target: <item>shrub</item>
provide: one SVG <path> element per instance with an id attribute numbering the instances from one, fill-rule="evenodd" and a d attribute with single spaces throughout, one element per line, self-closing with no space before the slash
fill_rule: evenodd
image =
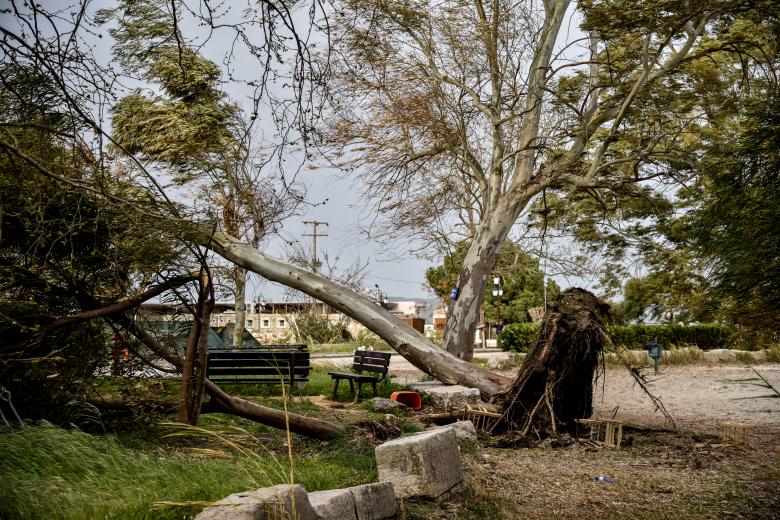
<path id="1" fill-rule="evenodd" d="M 296 335 L 299 341 L 318 343 L 330 343 L 346 341 L 350 341 L 352 337 L 348 329 L 342 323 L 333 323 L 324 316 L 319 315 L 312 313 L 302 313 L 296 317 Z"/>
<path id="2" fill-rule="evenodd" d="M 631 349 L 642 349 L 646 342 L 657 341 L 662 344 L 665 348 L 689 346 L 694 346 L 702 350 L 722 348 L 732 340 L 733 328 L 719 324 L 708 324 L 686 325 L 673 324 L 671 325 L 611 325 L 606 327 L 615 345 Z"/>
<path id="3" fill-rule="evenodd" d="M 539 330 L 539 325 L 532 323 L 513 323 L 504 327 L 499 337 L 499 344 L 502 349 L 506 351 L 526 352 L 535 339 Z"/>
<path id="4" fill-rule="evenodd" d="M 607 325 L 606 329 L 614 344 L 628 349 L 641 350 L 646 342 L 657 341 L 666 348 L 692 346 L 702 350 L 707 350 L 723 348 L 732 343 L 734 338 L 734 328 L 719 324 L 708 324 L 686 325 L 674 324 L 672 325 Z M 526 352 L 535 339 L 539 329 L 538 325 L 530 323 L 514 323 L 504 327 L 499 338 L 501 349 L 509 351 Z"/>

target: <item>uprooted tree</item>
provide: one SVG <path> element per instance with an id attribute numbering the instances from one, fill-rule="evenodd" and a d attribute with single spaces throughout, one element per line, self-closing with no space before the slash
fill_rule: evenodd
<path id="1" fill-rule="evenodd" d="M 603 325 L 608 312 L 608 306 L 600 301 L 590 292 L 580 289 L 568 289 L 549 307 L 536 340 L 528 352 L 527 357 L 511 387 L 494 399 L 504 413 L 497 427 L 517 431 L 525 435 L 531 432 L 540 435 L 549 432 L 567 431 L 573 433 L 576 429 L 576 419 L 589 418 L 592 413 L 593 385 L 597 370 L 603 360 L 603 348 L 610 341 Z"/>
<path id="2" fill-rule="evenodd" d="M 167 198 L 158 177 L 129 149 L 105 131 L 93 116 L 106 100 L 114 100 L 114 71 L 97 65 L 81 36 L 88 2 L 79 3 L 72 20 L 33 4 L 15 12 L 18 29 L 3 25 L 0 47 L 29 91 L 3 87 L 7 99 L 26 99 L 25 107 L 52 106 L 31 120 L 19 112 L 3 119 L 1 145 L 8 184 L 21 166 L 52 186 L 73 189 L 76 208 L 81 195 L 122 213 L 127 230 L 147 228 L 143 245 L 174 238 L 185 257 L 178 276 L 197 270 L 188 298 L 194 322 L 184 358 L 159 346 L 122 302 L 151 289 L 153 280 L 165 269 L 129 269 L 116 279 L 129 282 L 116 290 L 78 293 L 85 279 L 77 278 L 60 285 L 70 300 L 31 325 L 12 323 L 22 333 L 38 334 L 37 326 L 105 316 L 187 377 L 188 385 L 176 407 L 182 420 L 195 421 L 200 411 L 227 410 L 279 427 L 287 420 L 280 413 L 231 397 L 203 377 L 203 327 L 207 324 L 211 282 L 206 247 L 238 266 L 315 297 L 366 325 L 416 366 L 444 382 L 476 387 L 488 399 L 504 394 L 512 381 L 467 362 L 480 295 L 504 239 L 527 205 L 547 189 L 624 190 L 663 175 L 663 170 L 645 171 L 648 161 L 684 160 L 680 137 L 688 134 L 696 102 L 659 105 L 687 86 L 675 84 L 676 74 L 696 79 L 685 67 L 740 46 L 738 37 L 761 21 L 740 18 L 738 9 L 755 16 L 756 8 L 751 2 L 706 2 L 692 6 L 651 3 L 640 8 L 629 2 L 584 2 L 588 48 L 580 61 L 560 62 L 552 56 L 569 1 L 543 1 L 544 14 L 531 8 L 518 12 L 501 2 L 425 10 L 400 2 L 351 2 L 357 25 L 371 17 L 371 31 L 362 26 L 346 31 L 365 70 L 384 70 L 375 76 L 388 85 L 353 75 L 350 95 L 376 93 L 362 109 L 372 114 L 371 126 L 358 132 L 348 124 L 340 126 L 345 146 L 357 135 L 365 139 L 366 161 L 379 166 L 375 173 L 406 173 L 383 185 L 396 191 L 387 194 L 396 209 L 417 186 L 429 186 L 428 179 L 451 179 L 419 202 L 451 200 L 440 194 L 462 195 L 473 218 L 466 227 L 471 240 L 458 281 L 460 296 L 450 310 L 444 351 L 366 298 L 323 277 L 271 257 L 216 228 L 213 220 Z M 181 12 L 214 14 L 207 4 L 199 12 L 178 1 L 165 6 L 162 30 L 174 59 L 164 61 L 175 87 L 196 76 L 187 68 L 205 64 L 193 58 L 179 28 Z M 561 401 L 542 399 L 532 373 L 526 373 L 510 403 L 551 405 L 550 419 L 569 420 Z M 322 436 L 340 431 L 338 425 L 289 415 L 292 431 Z M 569 376 L 565 351 L 548 358 L 542 346 L 538 358 L 530 361 L 528 370 L 544 367 Z M 37 292 L 58 289 L 47 272 L 28 272 Z M 308 57 L 303 41 L 293 37 L 295 55 L 305 64 Z M 67 239 L 73 239 L 75 226 L 55 213 Z M 34 341 L 13 352 L 19 360 L 43 343 Z M 187 163 L 180 157 L 167 162 L 169 174 Z M 370 33 L 376 27 L 401 39 L 376 38 Z M 60 157 L 38 144 L 52 142 L 65 152 Z M 291 77 L 295 85 L 312 78 L 298 69 Z M 271 34 L 267 52 L 286 45 Z M 298 104 L 293 116 L 305 118 L 313 112 Z M 193 130 L 207 133 L 212 129 L 208 117 Z M 124 243 L 143 260 L 144 247 Z M 182 103 L 204 92 L 185 90 Z M 148 128 L 135 137 L 153 137 L 157 128 Z M 72 258 L 67 247 L 62 248 L 65 267 Z M 521 416 L 513 413 L 511 421 L 526 428 Z M 275 19 L 280 13 L 263 12 L 262 20 Z M 562 70 L 580 71 L 553 81 Z M 444 67 L 459 63 L 463 66 L 453 74 Z M 192 145 L 198 142 L 185 136 L 177 144 Z M 55 347 L 37 357 L 53 359 Z M 149 2 L 123 3 L 129 5 L 154 8 Z M 546 336 L 554 346 L 564 335 Z M 102 138 L 113 142 L 108 156 Z M 120 315 L 100 310 L 121 307 Z M 569 391 L 568 383 L 549 391 Z M 571 410 L 586 411 L 578 400 Z M 35 90 L 42 85 L 52 85 L 48 92 Z M 101 252 L 113 252 L 111 240 Z M 154 112 L 166 103 L 145 107 Z M 283 109 L 277 121 L 288 121 Z M 231 28 L 245 32 L 246 23 Z M 451 43 L 464 45 L 445 51 Z M 306 97 L 295 89 L 297 101 Z M 212 399 L 199 403 L 205 393 Z"/>

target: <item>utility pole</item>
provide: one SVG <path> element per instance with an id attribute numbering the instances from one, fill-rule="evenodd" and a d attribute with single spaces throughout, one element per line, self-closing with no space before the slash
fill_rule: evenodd
<path id="1" fill-rule="evenodd" d="M 317 238 L 322 237 L 329 236 L 325 233 L 317 233 L 317 227 L 323 225 L 328 227 L 328 223 L 323 221 L 302 221 L 306 225 L 312 225 L 312 233 L 306 233 L 302 236 L 312 237 L 312 246 L 313 250 L 312 263 L 312 269 L 315 274 L 317 273 Z"/>

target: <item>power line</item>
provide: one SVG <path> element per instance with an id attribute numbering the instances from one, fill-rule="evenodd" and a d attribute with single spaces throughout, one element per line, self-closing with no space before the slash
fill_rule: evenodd
<path id="1" fill-rule="evenodd" d="M 425 283 L 423 282 L 413 282 L 406 280 L 401 280 L 397 279 L 389 278 L 373 275 L 369 275 L 369 278 L 374 278 L 382 280 L 392 281 L 401 283 L 405 283 L 415 285 L 422 285 Z"/>

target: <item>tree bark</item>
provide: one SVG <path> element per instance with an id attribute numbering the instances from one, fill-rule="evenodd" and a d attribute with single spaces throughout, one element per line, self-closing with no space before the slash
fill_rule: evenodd
<path id="1" fill-rule="evenodd" d="M 321 439 L 327 439 L 339 436 L 345 432 L 345 428 L 341 425 L 319 419 L 307 417 L 267 407 L 239 398 L 230 396 L 210 380 L 206 380 L 206 391 L 213 399 L 206 404 L 204 413 L 218 412 L 227 413 L 258 422 L 275 428 L 286 429 L 296 433 Z"/>
<path id="2" fill-rule="evenodd" d="M 449 353 L 463 360 L 470 361 L 473 356 L 474 342 L 479 312 L 488 278 L 496 262 L 503 243 L 516 219 L 516 215 L 505 215 L 490 219 L 485 225 L 481 225 L 465 256 L 459 274 L 457 285 L 458 295 L 448 308 L 443 341 L 443 348 Z"/>
<path id="3" fill-rule="evenodd" d="M 483 397 L 490 398 L 502 391 L 510 384 L 511 380 L 462 360 L 437 347 L 422 335 L 370 300 L 340 285 L 320 276 L 267 255 L 221 232 L 210 233 L 195 237 L 201 244 L 213 250 L 226 259 L 266 278 L 301 291 L 324 302 L 361 323 L 379 336 L 414 365 L 421 370 L 448 384 L 460 384 L 479 389 Z"/>
<path id="4" fill-rule="evenodd" d="M 243 347 L 243 341 L 246 318 L 246 310 L 245 306 L 246 298 L 246 270 L 235 265 L 234 270 L 235 300 L 234 308 L 235 312 L 235 324 L 232 343 L 234 349 L 239 349 Z"/>
<path id="5" fill-rule="evenodd" d="M 201 274 L 197 313 L 193 315 L 193 321 L 188 338 L 185 357 L 183 361 L 180 392 L 180 402 L 176 420 L 192 425 L 197 423 L 202 401 L 207 365 L 207 345 L 210 328 L 210 319 L 214 304 L 214 295 L 209 274 L 204 270 Z"/>

